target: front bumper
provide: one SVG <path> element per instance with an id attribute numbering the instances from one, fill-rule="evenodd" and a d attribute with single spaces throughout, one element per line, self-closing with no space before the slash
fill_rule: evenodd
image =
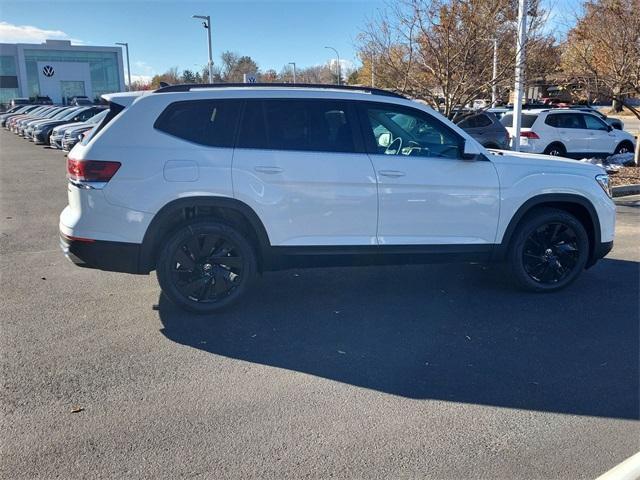
<path id="1" fill-rule="evenodd" d="M 109 241 L 72 237 L 60 232 L 60 245 L 63 252 L 68 259 L 73 263 L 81 267 L 97 269 L 108 271 L 137 274 L 142 273 L 139 269 L 140 245 L 132 243 Z"/>

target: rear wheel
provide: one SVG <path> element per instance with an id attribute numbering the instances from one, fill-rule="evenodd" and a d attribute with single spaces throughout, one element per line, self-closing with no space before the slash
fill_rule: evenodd
<path id="1" fill-rule="evenodd" d="M 236 302 L 247 290 L 255 277 L 257 268 L 257 258 L 253 247 L 241 232 L 228 225 L 212 221 L 201 221 L 182 227 L 170 236 L 159 256 L 157 267 L 157 274 L 160 285 L 165 295 L 176 304 L 192 312 L 204 314 L 219 311 Z"/>
<path id="2" fill-rule="evenodd" d="M 547 147 L 544 151 L 543 153 L 547 155 L 554 156 L 561 156 L 561 157 L 566 155 L 566 149 L 562 144 L 558 143 L 553 143 Z"/>
<path id="3" fill-rule="evenodd" d="M 536 210 L 526 217 L 515 233 L 508 254 L 509 264 L 512 276 L 518 285 L 526 290 L 541 292 L 555 291 L 565 287 L 574 281 L 585 267 L 589 253 L 589 242 L 587 233 L 581 223 L 572 215 L 564 211 L 550 208 Z"/>

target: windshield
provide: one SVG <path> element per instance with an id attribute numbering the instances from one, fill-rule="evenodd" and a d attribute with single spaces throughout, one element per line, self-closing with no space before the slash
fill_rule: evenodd
<path id="1" fill-rule="evenodd" d="M 69 115 L 70 110 L 68 109 L 64 109 L 60 111 L 59 111 L 50 118 L 55 119 L 61 119 L 67 116 L 68 113 Z"/>
<path id="2" fill-rule="evenodd" d="M 108 111 L 106 109 L 93 116 L 88 120 L 85 123 L 93 125 L 98 123 L 107 115 Z"/>
<path id="3" fill-rule="evenodd" d="M 72 110 L 62 117 L 61 120 L 66 120 L 70 119 L 76 115 L 80 114 L 85 109 L 72 109 Z"/>

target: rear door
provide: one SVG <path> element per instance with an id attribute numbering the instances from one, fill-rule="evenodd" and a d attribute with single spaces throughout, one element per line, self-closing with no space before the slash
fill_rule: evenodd
<path id="1" fill-rule="evenodd" d="M 362 147 L 362 139 L 357 134 L 357 119 L 353 105 L 348 101 L 316 99 L 253 99 L 246 102 L 234 155 L 232 172 L 234 196 L 254 209 L 265 225 L 272 245 L 277 246 L 372 245 L 376 243 L 377 212 L 377 186 L 372 163 Z"/>
<path id="2" fill-rule="evenodd" d="M 566 147 L 567 153 L 577 155 L 581 155 L 589 150 L 590 140 L 590 133 L 586 128 L 582 114 L 575 112 L 563 112 L 556 114 L 557 130 L 560 140 Z"/>

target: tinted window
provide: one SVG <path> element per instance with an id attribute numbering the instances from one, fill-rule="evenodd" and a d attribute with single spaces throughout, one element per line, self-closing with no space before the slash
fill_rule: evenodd
<path id="1" fill-rule="evenodd" d="M 346 102 L 317 100 L 264 100 L 264 101 L 247 101 L 239 138 L 238 146 L 245 148 L 266 148 L 276 150 L 322 151 L 329 152 L 355 152 L 352 128 L 348 113 L 348 108 Z"/>
<path id="2" fill-rule="evenodd" d="M 557 128 L 566 129 L 584 129 L 585 127 L 582 114 L 572 113 L 557 114 Z"/>
<path id="3" fill-rule="evenodd" d="M 586 125 L 586 128 L 592 130 L 599 130 L 608 131 L 608 125 L 604 122 L 596 117 L 592 115 L 583 115 L 584 120 Z"/>
<path id="4" fill-rule="evenodd" d="M 558 116 L 560 115 L 548 115 L 545 120 L 545 124 L 546 124 L 553 127 L 557 127 L 558 125 Z"/>
<path id="5" fill-rule="evenodd" d="M 414 109 L 410 109 L 388 105 L 378 105 L 365 108 L 364 117 L 364 126 L 367 144 L 372 153 L 392 155 L 404 155 L 434 157 L 460 158 L 461 154 L 462 139 L 438 120 L 425 113 Z"/>
<path id="6" fill-rule="evenodd" d="M 488 117 L 487 115 L 483 114 L 479 114 L 477 115 L 473 115 L 466 118 L 459 122 L 460 123 L 456 122 L 460 127 L 464 129 L 469 128 L 483 128 L 492 125 L 492 121 Z"/>
<path id="7" fill-rule="evenodd" d="M 194 100 L 173 103 L 166 108 L 154 124 L 156 129 L 185 140 L 204 145 L 219 147 L 232 147 L 234 142 L 234 134 L 240 111 L 240 102 L 233 100 Z"/>
<path id="8" fill-rule="evenodd" d="M 538 114 L 521 114 L 521 128 L 531 128 L 535 122 L 538 117 Z M 500 120 L 503 126 L 508 127 L 513 127 L 513 113 L 507 113 Z"/>

